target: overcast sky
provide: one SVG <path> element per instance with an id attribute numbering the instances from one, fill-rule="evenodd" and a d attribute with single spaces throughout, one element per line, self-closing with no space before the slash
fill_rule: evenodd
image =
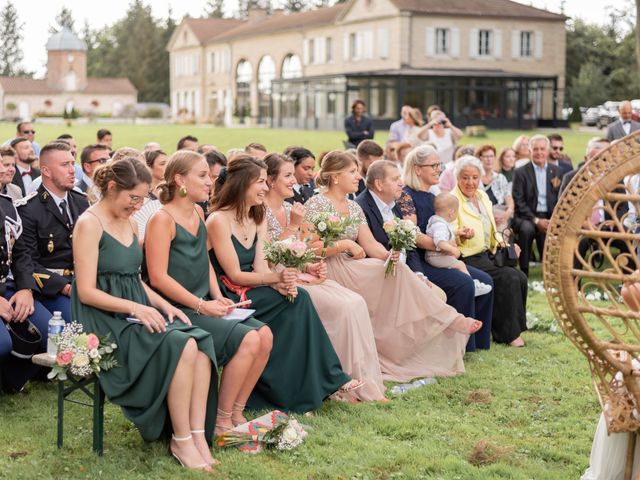
<path id="1" fill-rule="evenodd" d="M 113 23 L 122 18 L 131 0 L 26 0 L 14 1 L 20 20 L 24 24 L 22 49 L 24 53 L 24 67 L 33 71 L 40 77 L 44 75 L 46 59 L 45 45 L 49 35 L 48 30 L 58 12 L 64 5 L 72 10 L 77 28 L 81 29 L 86 18 L 92 28 L 99 28 Z M 619 9 L 631 6 L 633 0 L 565 0 L 565 14 L 572 17 L 579 17 L 590 22 L 603 23 L 607 20 L 607 7 L 612 6 Z M 151 4 L 154 15 L 160 18 L 166 18 L 170 10 L 177 21 L 187 14 L 193 17 L 201 16 L 207 0 L 145 0 L 145 4 Z M 524 4 L 530 4 L 539 8 L 545 8 L 555 12 L 560 12 L 561 0 L 519 0 Z M 236 8 L 236 0 L 227 0 L 230 13 Z M 0 0 L 0 6 L 5 7 L 7 0 Z"/>

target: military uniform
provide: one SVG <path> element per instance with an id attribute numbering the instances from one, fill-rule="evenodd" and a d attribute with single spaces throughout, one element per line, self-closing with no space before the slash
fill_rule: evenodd
<path id="1" fill-rule="evenodd" d="M 21 220 L 13 204 L 12 198 L 6 195 L 0 194 L 0 293 L 7 301 L 13 296 L 17 289 L 11 275 L 29 268 L 30 260 L 23 252 L 16 252 L 14 247 L 16 240 L 22 233 L 22 227 Z M 7 323 L 3 318 L 0 322 L 0 366 L 3 389 L 7 391 L 19 391 L 25 383 L 42 369 L 33 365 L 29 358 L 21 358 L 10 355 L 13 347 L 10 334 L 5 326 Z M 29 321 L 40 331 L 40 343 L 36 350 L 43 353 L 46 349 L 48 322 L 52 315 L 41 303 L 34 299 L 34 312 L 29 317 Z M 26 328 L 28 324 L 12 324 L 15 328 L 22 327 Z"/>
<path id="2" fill-rule="evenodd" d="M 67 192 L 68 213 L 64 216 L 54 199 L 42 184 L 37 191 L 21 200 L 15 202 L 23 224 L 23 232 L 15 246 L 16 254 L 25 255 L 30 259 L 29 268 L 15 274 L 17 289 L 30 288 L 36 292 L 36 297 L 51 311 L 61 311 L 65 321 L 71 322 L 70 298 L 60 293 L 66 285 L 71 283 L 73 272 L 73 254 L 72 249 L 73 227 L 77 219 L 89 206 L 86 197 L 83 193 L 73 190 Z"/>

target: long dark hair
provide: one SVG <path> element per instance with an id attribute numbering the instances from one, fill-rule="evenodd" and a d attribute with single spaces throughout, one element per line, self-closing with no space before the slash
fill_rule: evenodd
<path id="1" fill-rule="evenodd" d="M 251 184 L 259 178 L 262 170 L 267 170 L 267 166 L 264 162 L 246 154 L 242 154 L 234 157 L 227 167 L 223 167 L 215 184 L 214 194 L 208 211 L 227 210 L 235 211 L 235 217 L 238 222 L 244 222 L 246 206 L 245 195 Z M 249 209 L 248 218 L 253 220 L 257 225 L 261 224 L 265 217 L 265 205 L 254 205 Z"/>

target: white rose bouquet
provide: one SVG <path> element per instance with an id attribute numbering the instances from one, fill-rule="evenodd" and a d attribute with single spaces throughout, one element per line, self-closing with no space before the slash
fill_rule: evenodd
<path id="1" fill-rule="evenodd" d="M 267 448 L 278 450 L 290 450 L 295 448 L 303 443 L 308 434 L 300 423 L 293 417 L 286 416 L 284 419 L 278 421 L 276 425 L 270 430 L 263 433 L 255 434 L 232 431 L 226 432 L 216 438 L 215 442 L 217 447 L 221 448 L 228 447 L 240 447 L 250 442 L 259 442 Z"/>
<path id="2" fill-rule="evenodd" d="M 393 221 L 388 221 L 384 223 L 383 228 L 389 239 L 389 243 L 393 251 L 401 252 L 408 250 L 412 250 L 416 248 L 416 240 L 418 232 L 417 226 L 411 221 L 394 217 Z M 391 261 L 391 256 L 386 260 L 385 278 L 390 274 L 396 276 L 396 264 Z"/>
<path id="3" fill-rule="evenodd" d="M 333 246 L 335 242 L 343 237 L 347 228 L 353 225 L 357 225 L 360 221 L 347 217 L 343 217 L 329 213 L 320 213 L 311 218 L 311 222 L 314 232 L 323 243 L 322 258 L 326 257 L 326 251 L 328 247 Z"/>
<path id="4" fill-rule="evenodd" d="M 116 343 L 108 342 L 108 338 L 101 339 L 93 333 L 84 333 L 81 323 L 73 322 L 66 325 L 63 331 L 53 340 L 57 347 L 56 362 L 47 377 L 51 379 L 67 380 L 69 374 L 80 377 L 86 377 L 92 374 L 99 375 L 100 371 L 105 371 L 118 366 L 117 362 L 112 353 L 117 347 Z"/>

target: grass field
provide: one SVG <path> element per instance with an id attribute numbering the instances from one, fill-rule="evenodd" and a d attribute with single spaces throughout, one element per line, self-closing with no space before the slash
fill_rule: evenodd
<path id="1" fill-rule="evenodd" d="M 191 125 L 107 125 L 114 138 L 114 148 L 129 146 L 141 149 L 148 142 L 159 142 L 166 152 L 171 153 L 175 150 L 177 142 L 182 136 L 189 134 L 196 136 L 201 143 L 211 143 L 224 152 L 231 148 L 241 148 L 252 142 L 261 142 L 271 151 L 281 151 L 288 145 L 301 145 L 307 147 L 317 155 L 321 152 L 343 148 L 342 141 L 346 138 L 343 132 L 302 130 L 280 130 L 261 128 L 227 128 Z M 105 125 L 76 125 L 70 126 L 41 124 L 35 123 L 34 128 L 36 132 L 36 141 L 42 145 L 63 133 L 70 133 L 75 137 L 80 151 L 83 146 L 96 141 L 95 132 Z M 582 160 L 587 142 L 594 134 L 565 130 L 561 132 L 565 139 L 565 151 L 573 160 L 575 165 Z M 492 143 L 499 149 L 511 145 L 516 137 L 523 132 L 508 130 L 502 131 L 489 131 L 487 138 L 475 138 L 463 137 L 462 142 L 478 145 L 484 143 Z M 0 123 L 0 141 L 15 136 L 15 124 Z M 388 132 L 378 132 L 374 138 L 383 146 Z M 531 136 L 533 132 L 525 132 Z M 551 132 L 546 130 L 541 133 Z"/>
<path id="2" fill-rule="evenodd" d="M 585 360 L 563 335 L 556 332 L 545 295 L 530 290 L 528 311 L 539 319 L 539 327 L 523 335 L 529 346 L 521 350 L 495 345 L 489 350 L 465 356 L 467 374 L 397 396 L 388 404 L 348 405 L 327 401 L 321 410 L 300 420 L 313 428 L 305 444 L 295 451 L 252 456 L 235 451 L 217 451 L 214 455 L 222 461 L 216 478 L 235 479 L 463 479 L 577 479 L 587 466 L 592 438 L 600 411 Z M 107 403 L 105 418 L 105 455 L 99 459 L 91 451 L 91 411 L 85 407 L 71 404 L 66 405 L 64 450 L 55 448 L 56 389 L 53 384 L 32 382 L 27 395 L 0 396 L 0 479 L 52 479 L 125 478 L 138 479 L 207 478 L 204 474 L 183 471 L 167 454 L 163 443 L 146 444 L 117 407 Z M 115 126 L 109 127 L 114 134 L 115 146 L 140 146 L 149 141 L 159 141 L 170 152 L 180 136 L 191 132 L 203 142 L 212 143 L 224 150 L 258 140 L 276 151 L 290 144 L 303 144 L 315 152 L 341 147 L 342 132 L 279 131 L 262 129 L 224 129 L 190 126 Z M 82 146 L 92 141 L 96 126 L 76 126 L 69 128 L 36 124 L 37 138 L 41 144 L 63 132 L 71 132 Z M 590 134 L 562 132 L 574 164 L 580 159 Z M 518 132 L 491 132 L 486 139 L 500 147 L 510 144 Z M 477 443 L 489 442 L 487 463 L 469 461 Z M 4 124 L 0 126 L 0 139 L 11 137 L 14 125 Z M 540 280 L 540 270 L 532 269 L 532 280 Z"/>

